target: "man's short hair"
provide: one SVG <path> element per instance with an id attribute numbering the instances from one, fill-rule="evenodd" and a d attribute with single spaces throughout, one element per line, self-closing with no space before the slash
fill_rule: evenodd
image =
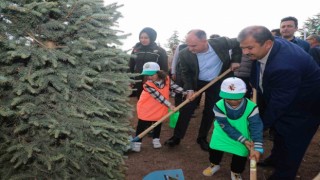
<path id="1" fill-rule="evenodd" d="M 207 36 L 205 31 L 200 29 L 194 29 L 190 31 L 189 30 L 188 34 L 193 33 L 194 33 L 197 38 L 201 40 L 206 39 L 207 39 Z"/>
<path id="2" fill-rule="evenodd" d="M 262 45 L 268 40 L 274 41 L 274 37 L 270 31 L 270 30 L 263 26 L 251 26 L 244 28 L 239 34 L 237 39 L 239 43 L 240 42 L 242 42 L 244 40 L 248 37 L 252 36 L 256 41 L 258 43 L 261 45 Z"/>
<path id="3" fill-rule="evenodd" d="M 295 26 L 298 27 L 298 21 L 295 17 L 289 16 L 287 17 L 286 17 L 282 19 L 281 18 L 281 23 L 285 21 L 294 21 Z"/>
<path id="4" fill-rule="evenodd" d="M 313 34 L 309 35 L 308 39 L 309 37 L 315 39 L 319 44 L 320 42 L 320 36 L 316 34 Z"/>

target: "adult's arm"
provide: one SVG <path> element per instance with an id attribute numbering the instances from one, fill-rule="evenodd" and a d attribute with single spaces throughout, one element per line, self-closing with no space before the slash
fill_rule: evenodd
<path id="1" fill-rule="evenodd" d="M 217 38 L 209 40 L 209 43 L 218 55 L 223 63 L 223 65 L 220 73 L 222 73 L 228 69 L 230 68 L 234 71 L 236 69 L 240 67 L 240 64 L 242 56 L 242 50 L 240 47 L 240 45 L 236 38 L 220 37 L 222 38 Z"/>
<path id="2" fill-rule="evenodd" d="M 189 53 L 187 49 L 183 49 L 179 54 L 179 60 L 181 73 L 181 77 L 184 84 L 183 89 L 188 91 L 189 90 L 195 90 L 194 83 L 193 85 L 194 79 L 199 77 L 195 77 L 198 66 L 198 65 L 194 63 L 197 63 L 197 58 L 195 54 Z"/>
<path id="3" fill-rule="evenodd" d="M 240 43 L 236 40 L 238 39 L 234 38 L 228 39 L 227 37 L 227 40 L 229 47 L 231 50 L 231 63 L 239 63 L 241 62 L 242 54 L 242 49 L 240 47 Z"/>

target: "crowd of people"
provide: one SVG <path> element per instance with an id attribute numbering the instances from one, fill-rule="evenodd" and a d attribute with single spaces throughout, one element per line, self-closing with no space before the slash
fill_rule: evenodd
<path id="1" fill-rule="evenodd" d="M 261 166 L 269 166 L 274 168 L 273 174 L 267 179 L 272 180 L 294 180 L 300 164 L 312 138 L 318 129 L 320 122 L 320 112 L 317 104 L 320 100 L 320 55 L 320 36 L 315 34 L 310 35 L 304 40 L 293 36 L 298 29 L 298 20 L 292 16 L 281 19 L 279 29 L 270 30 L 263 26 L 249 26 L 241 30 L 237 38 L 221 37 L 213 33 L 208 39 L 206 32 L 200 29 L 192 29 L 187 33 L 185 43 L 174 47 L 172 57 L 169 59 L 164 49 L 158 46 L 155 42 L 157 35 L 156 31 L 148 26 L 139 33 L 139 42 L 134 46 L 129 64 L 130 73 L 140 73 L 136 79 L 141 81 L 135 84 L 135 96 L 139 99 L 137 104 L 138 122 L 136 136 L 167 113 L 168 109 L 172 110 L 187 98 L 191 101 L 179 109 L 180 114 L 171 138 L 163 143 L 173 150 L 183 139 L 187 131 L 192 114 L 197 107 L 201 96 L 195 96 L 196 92 L 204 88 L 204 104 L 200 126 L 197 137 L 197 142 L 202 150 L 208 151 L 210 166 L 203 171 L 203 175 L 211 176 L 220 169 L 220 162 L 224 151 L 233 155 L 231 166 L 231 179 L 242 179 L 241 174 L 244 170 L 247 158 L 259 160 L 263 150 L 263 132 L 269 132 L 272 137 L 273 145 L 270 155 L 257 163 Z M 153 148 L 162 148 L 160 140 L 161 123 L 153 130 Z M 229 69 L 232 70 L 224 77 L 208 87 L 206 85 Z M 140 153 L 142 142 L 134 142 L 133 151 Z M 171 89 L 175 91 L 175 102 L 171 103 L 169 99 Z M 213 126 L 213 131 L 209 144 L 208 135 Z M 253 96 L 253 92 L 257 92 L 254 102 L 250 100 Z"/>

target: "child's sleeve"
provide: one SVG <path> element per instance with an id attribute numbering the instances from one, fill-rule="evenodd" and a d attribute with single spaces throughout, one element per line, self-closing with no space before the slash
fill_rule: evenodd
<path id="1" fill-rule="evenodd" d="M 252 141 L 254 142 L 254 149 L 262 154 L 263 152 L 263 124 L 259 114 L 258 108 L 256 107 L 252 113 L 250 115 L 248 119 L 249 123 L 249 129 Z"/>
<path id="2" fill-rule="evenodd" d="M 247 140 L 239 131 L 232 126 L 231 125 L 227 119 L 227 117 L 221 110 L 216 106 L 215 105 L 213 110 L 215 114 L 216 120 L 220 126 L 229 137 L 236 141 L 243 143 Z"/>
<path id="3" fill-rule="evenodd" d="M 184 89 L 178 85 L 171 79 L 170 80 L 170 89 L 177 93 L 179 93 L 183 94 L 184 93 Z"/>
<path id="4" fill-rule="evenodd" d="M 149 84 L 144 84 L 143 87 L 145 91 L 146 91 L 153 97 L 162 104 L 163 104 L 168 107 L 172 106 L 171 105 L 171 102 L 169 100 L 165 99 L 165 97 L 158 91 L 154 88 L 148 85 Z"/>

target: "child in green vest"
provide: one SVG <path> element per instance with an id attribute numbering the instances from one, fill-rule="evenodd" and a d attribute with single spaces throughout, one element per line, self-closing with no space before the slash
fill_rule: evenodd
<path id="1" fill-rule="evenodd" d="M 263 124 L 261 118 L 260 118 L 258 109 L 255 103 L 244 97 L 246 90 L 246 86 L 242 79 L 234 77 L 225 79 L 222 83 L 220 94 L 221 100 L 217 102 L 213 110 L 215 114 L 216 120 L 214 123 L 214 127 L 210 143 L 209 158 L 211 165 L 203 171 L 203 175 L 207 176 L 211 176 L 220 169 L 220 163 L 224 153 L 225 152 L 233 154 L 231 165 L 231 180 L 242 180 L 241 175 L 245 168 L 247 157 L 254 158 L 258 161 L 263 151 Z M 253 150 L 250 152 L 253 146 Z"/>

